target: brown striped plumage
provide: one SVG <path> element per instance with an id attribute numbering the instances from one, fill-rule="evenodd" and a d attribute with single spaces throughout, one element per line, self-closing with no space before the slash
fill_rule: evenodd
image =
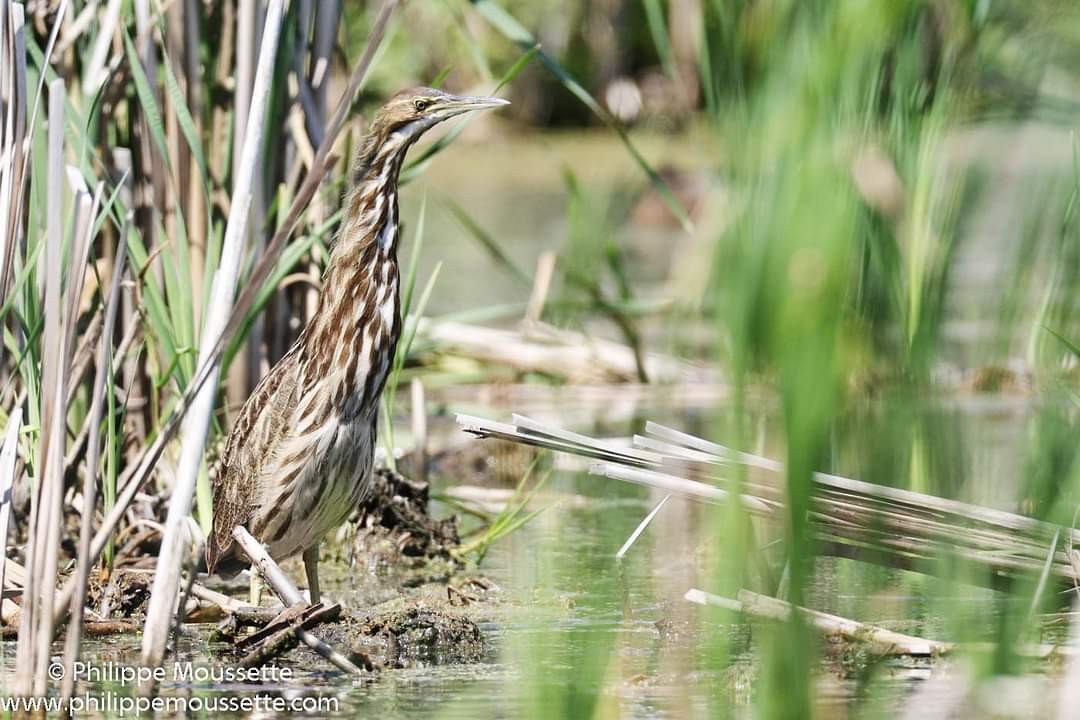
<path id="1" fill-rule="evenodd" d="M 377 407 L 401 330 L 397 261 L 398 221 L 397 177 L 406 152 L 419 136 L 441 121 L 468 111 L 507 104 L 498 98 L 456 96 L 425 87 L 400 92 L 376 113 L 359 153 L 345 207 L 346 212 L 324 276 L 318 306 L 296 343 L 259 383 L 232 426 L 214 481 L 213 527 L 206 554 L 208 571 L 234 572 L 242 566 L 230 536 L 235 525 L 244 525 L 278 560 L 303 552 L 313 602 L 317 600 L 317 551 L 322 537 L 349 517 L 369 489 L 375 440 Z"/>

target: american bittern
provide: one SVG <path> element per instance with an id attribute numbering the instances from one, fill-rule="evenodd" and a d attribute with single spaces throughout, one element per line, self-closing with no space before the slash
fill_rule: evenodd
<path id="1" fill-rule="evenodd" d="M 240 524 L 266 545 L 275 561 L 302 553 L 312 602 L 319 602 L 318 559 L 321 538 L 344 521 L 370 491 L 378 405 L 401 330 L 397 252 L 399 232 L 397 177 L 408 148 L 425 132 L 440 122 L 466 112 L 509 104 L 500 98 L 457 96 L 426 87 L 399 92 L 375 114 L 356 161 L 342 223 L 323 278 L 317 309 L 297 341 L 259 384 L 243 406 L 231 430 L 214 480 L 213 528 L 206 550 L 207 569 L 232 574 L 245 566 L 233 545 L 232 530 Z"/>

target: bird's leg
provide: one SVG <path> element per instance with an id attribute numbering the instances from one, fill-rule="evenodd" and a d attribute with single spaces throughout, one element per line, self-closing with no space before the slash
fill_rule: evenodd
<path id="1" fill-rule="evenodd" d="M 254 563 L 250 570 L 249 593 L 249 602 L 252 607 L 259 607 L 261 602 L 261 592 L 262 588 L 261 579 Z"/>
<path id="2" fill-rule="evenodd" d="M 304 564 L 309 593 L 309 602 L 314 605 L 320 602 L 320 592 L 318 576 L 319 546 L 317 543 L 315 546 L 304 551 L 302 557 Z"/>

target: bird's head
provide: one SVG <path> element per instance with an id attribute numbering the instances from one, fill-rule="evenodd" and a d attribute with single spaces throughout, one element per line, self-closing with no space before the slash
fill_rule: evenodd
<path id="1" fill-rule="evenodd" d="M 434 88 L 418 87 L 397 92 L 375 115 L 371 124 L 377 135 L 387 137 L 395 133 L 410 143 L 433 126 L 452 117 L 476 110 L 488 109 L 508 105 L 509 101 L 495 97 L 454 95 Z"/>

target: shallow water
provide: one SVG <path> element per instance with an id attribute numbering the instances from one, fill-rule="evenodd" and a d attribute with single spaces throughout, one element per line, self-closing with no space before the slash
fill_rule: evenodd
<path id="1" fill-rule="evenodd" d="M 337 712 L 320 709 L 307 716 L 400 716 L 424 718 L 535 717 L 574 716 L 591 701 L 624 718 L 712 717 L 722 707 L 734 717 L 750 717 L 754 694 L 762 681 L 755 657 L 759 642 L 773 642 L 768 626 L 740 623 L 717 628 L 715 616 L 681 599 L 687 588 L 713 588 L 713 569 L 723 551 L 707 543 L 709 525 L 719 520 L 712 508 L 676 499 L 669 502 L 620 564 L 613 554 L 660 496 L 648 489 L 577 473 L 557 472 L 534 504 L 547 509 L 528 525 L 494 546 L 478 572 L 499 586 L 493 600 L 475 612 L 489 647 L 484 663 L 387 671 L 356 683 L 313 660 L 289 681 L 251 684 L 165 682 L 162 694 L 205 703 L 240 697 L 326 698 Z M 944 586 L 930 577 L 843 560 L 818 560 L 809 606 L 926 637 L 942 638 L 965 616 L 981 624 L 989 640 L 995 611 L 992 592 L 961 585 Z M 893 706 L 930 674 L 926 661 L 889 661 L 873 669 L 867 678 L 830 660 L 814 680 L 822 717 L 845 717 L 853 705 Z M 1002 487 L 1013 468 L 1010 448 L 996 441 L 1019 433 L 1029 416 L 1022 408 L 963 404 L 931 415 L 949 427 L 954 446 L 965 449 L 956 464 L 999 468 Z M 327 569 L 327 594 L 350 607 L 385 598 L 372 579 L 340 566 Z M 88 641 L 85 655 L 96 664 L 138 665 L 138 638 L 121 637 Z M 228 662 L 214 659 L 200 633 L 182 638 L 174 662 L 220 667 Z M 954 488 L 958 495 L 990 504 L 1009 505 L 1008 490 L 991 482 Z M 837 469 L 859 477 L 868 468 L 860 453 L 839 447 Z M 133 684 L 92 683 L 84 689 L 100 697 L 132 695 Z M 710 660 L 707 643 L 724 642 L 731 665 Z M 0 672 L 11 677 L 15 644 L 6 644 Z M 875 433 L 873 420 L 863 422 L 862 440 Z M 269 712 L 257 717 L 290 717 L 294 714 Z M 776 419 L 764 418 L 760 426 L 770 429 Z M 636 428 L 633 421 L 623 422 L 625 434 Z M 763 430 L 765 447 L 773 435 Z M 458 479 L 440 478 L 443 486 Z"/>

